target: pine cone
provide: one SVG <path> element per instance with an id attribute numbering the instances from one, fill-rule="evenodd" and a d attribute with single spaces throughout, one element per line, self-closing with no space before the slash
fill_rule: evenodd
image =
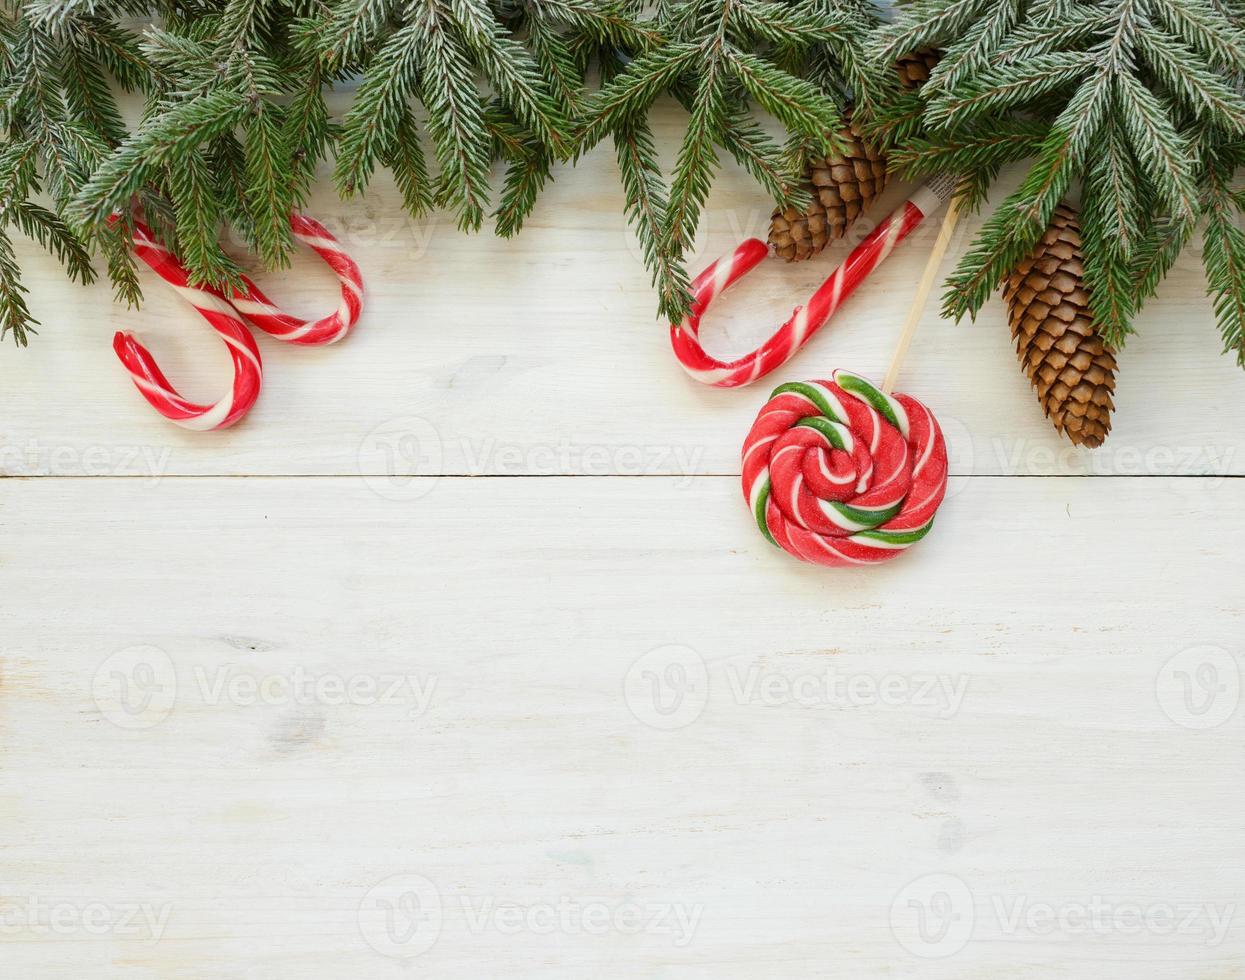
<path id="1" fill-rule="evenodd" d="M 1008 305 L 1010 325 L 1022 368 L 1028 375 L 1044 411 L 1056 428 L 1075 444 L 1093 448 L 1102 444 L 1110 430 L 1116 360 L 1096 331 L 1088 293 L 1084 285 L 1080 230 L 1076 209 L 1060 203 L 1033 254 L 1014 269 L 1004 285 L 1003 296 Z"/>
<path id="2" fill-rule="evenodd" d="M 841 237 L 850 225 L 882 191 L 886 183 L 886 162 L 881 153 L 864 142 L 851 119 L 839 133 L 847 154 L 813 159 L 809 161 L 808 182 L 812 195 L 811 205 L 803 212 L 791 208 L 774 210 L 768 239 L 776 254 L 789 261 L 802 261 L 820 252 L 828 243 Z"/>
<path id="3" fill-rule="evenodd" d="M 901 85 L 906 89 L 916 89 L 929 79 L 931 71 L 937 64 L 941 57 L 941 52 L 933 48 L 924 48 L 898 58 L 896 65 Z"/>

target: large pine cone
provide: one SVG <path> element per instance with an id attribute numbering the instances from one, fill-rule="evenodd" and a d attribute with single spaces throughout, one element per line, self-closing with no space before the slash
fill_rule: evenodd
<path id="1" fill-rule="evenodd" d="M 808 183 L 813 198 L 809 208 L 802 212 L 793 208 L 777 209 L 773 212 L 768 239 L 776 254 L 789 261 L 801 261 L 821 252 L 828 243 L 841 237 L 850 225 L 882 191 L 886 183 L 886 162 L 881 153 L 867 144 L 850 119 L 839 134 L 847 153 L 812 159 L 809 164 Z"/>
<path id="2" fill-rule="evenodd" d="M 1003 296 L 1008 305 L 1010 325 L 1022 368 L 1028 375 L 1044 411 L 1056 428 L 1075 444 L 1093 448 L 1101 445 L 1110 431 L 1116 360 L 1096 331 L 1088 292 L 1084 285 L 1080 229 L 1076 210 L 1060 203 L 1034 252 L 1014 269 L 1004 285 Z"/>

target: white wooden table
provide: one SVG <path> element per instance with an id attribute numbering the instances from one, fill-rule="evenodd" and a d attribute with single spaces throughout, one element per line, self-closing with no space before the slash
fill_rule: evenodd
<path id="1" fill-rule="evenodd" d="M 671 357 L 605 148 L 557 179 L 517 242 L 457 235 L 449 219 L 412 222 L 382 181 L 363 203 L 340 205 L 326 186 L 308 210 L 339 231 L 368 276 L 369 304 L 355 335 L 335 349 L 297 350 L 260 338 L 267 369 L 262 400 L 243 425 L 223 433 L 183 433 L 149 411 L 112 357 L 112 330 L 138 328 L 187 394 L 209 397 L 228 373 L 220 343 L 154 279 L 140 314 L 112 304 L 108 287 L 70 287 L 50 260 L 26 251 L 32 307 L 45 326 L 30 348 L 0 357 L 0 686 L 0 974 L 17 978 L 205 978 L 486 977 L 834 978 L 948 977 L 1223 978 L 1244 976 L 1241 661 L 1245 648 L 1245 376 L 1219 350 L 1195 252 L 1184 257 L 1122 356 L 1114 433 L 1097 454 L 1071 449 L 1050 429 L 1016 364 L 1000 301 L 959 327 L 928 313 L 900 382 L 938 411 L 951 443 L 953 488 L 931 536 L 891 566 L 844 572 L 801 566 L 766 543 L 751 524 L 738 487 L 738 446 L 768 388 L 710 391 L 687 381 Z M 779 378 L 823 376 L 838 365 L 881 376 L 933 230 L 899 251 Z M 762 268 L 708 319 L 705 342 L 719 352 L 745 351 L 813 290 L 835 258 Z M 712 197 L 696 265 L 763 229 L 769 208 L 745 178 L 729 169 Z M 307 314 L 332 301 L 332 277 L 307 253 L 289 275 L 262 278 L 274 297 Z"/>

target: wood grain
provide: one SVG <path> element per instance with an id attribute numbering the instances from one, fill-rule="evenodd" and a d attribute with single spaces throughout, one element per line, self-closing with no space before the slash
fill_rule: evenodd
<path id="1" fill-rule="evenodd" d="M 643 977 L 1229 977 L 1239 970 L 1245 935 L 1235 910 L 1245 838 L 1234 786 L 1242 727 L 1238 675 L 1226 671 L 1210 716 L 1184 709 L 1179 671 L 1223 664 L 1202 643 L 1239 657 L 1242 507 L 1238 480 L 972 479 L 947 506 L 928 540 L 891 566 L 833 574 L 792 562 L 753 532 L 733 478 L 430 480 L 418 502 L 383 499 L 358 479 L 256 480 L 11 480 L 1 483 L 4 674 L 0 692 L 7 968 L 17 977 L 306 978 L 354 976 Z M 55 908 L 150 909 L 160 934 L 30 933 L 13 907 L 32 896 Z M 419 893 L 431 882 L 441 924 L 427 949 L 418 930 L 384 954 L 378 901 Z M 966 888 L 972 936 L 960 947 L 921 940 L 911 903 L 931 916 Z M 1167 907 L 1194 916 L 1181 934 L 1160 931 Z M 1075 919 L 1096 901 L 1107 905 L 1102 932 Z M 1157 514 L 1181 514 L 1179 533 L 1150 533 Z M 1133 905 L 1158 923 L 1133 929 Z M 299 675 L 319 693 L 298 702 Z M 396 677 L 415 681 L 384 698 Z"/>

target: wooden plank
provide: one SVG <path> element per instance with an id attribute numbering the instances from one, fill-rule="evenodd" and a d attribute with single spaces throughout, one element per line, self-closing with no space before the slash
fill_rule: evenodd
<path id="1" fill-rule="evenodd" d="M 72 287 L 52 260 L 22 248 L 33 311 L 45 324 L 29 350 L 4 352 L 0 365 L 0 473 L 82 475 L 342 474 L 400 472 L 475 474 L 737 473 L 739 445 L 769 387 L 735 391 L 708 390 L 688 381 L 674 361 L 634 239 L 627 227 L 611 154 L 601 146 L 574 169 L 561 169 L 521 236 L 511 242 L 460 235 L 444 215 L 419 222 L 404 215 L 392 184 L 382 177 L 361 203 L 341 204 L 325 180 L 307 209 L 341 234 L 367 275 L 369 303 L 355 335 L 334 349 L 298 350 L 261 338 L 267 371 L 263 398 L 246 423 L 226 434 L 183 433 L 153 414 L 129 384 L 108 346 L 114 329 L 135 328 L 149 338 L 170 375 L 193 397 L 219 392 L 229 367 L 218 341 L 151 276 L 148 305 L 138 314 L 111 303 L 108 286 Z M 954 471 L 987 475 L 1245 474 L 1245 376 L 1220 350 L 1195 248 L 1189 250 L 1137 323 L 1139 333 L 1122 354 L 1114 434 L 1096 454 L 1071 448 L 1050 429 L 1016 364 L 1001 300 L 992 301 L 973 325 L 942 323 L 931 305 L 899 382 L 935 407 L 952 438 Z M 823 376 L 841 366 L 882 376 L 935 229 L 919 229 L 777 380 Z M 705 345 L 720 353 L 745 352 L 813 291 L 852 243 L 841 243 L 832 253 L 796 267 L 770 261 L 719 303 L 705 322 Z M 728 163 L 711 197 L 691 267 L 698 268 L 748 235 L 764 236 L 770 208 L 750 180 Z M 287 273 L 260 276 L 276 300 L 307 315 L 334 302 L 333 279 L 309 252 Z M 674 148 L 681 116 L 674 110 L 660 118 L 661 146 Z M 981 219 L 967 215 L 950 253 L 961 255 Z M 409 453 L 420 433 L 436 433 L 435 447 Z M 879 217 L 907 191 L 896 184 L 878 209 Z"/>
<path id="2" fill-rule="evenodd" d="M 385 499 L 358 479 L 7 480 L 0 483 L 0 605 L 4 968 L 15 977 L 310 978 L 358 976 L 639 977 L 1230 977 L 1240 972 L 1245 935 L 1236 907 L 1245 836 L 1234 790 L 1242 728 L 1240 697 L 1242 480 L 971 479 L 947 505 L 932 536 L 891 566 L 837 573 L 799 565 L 772 549 L 751 528 L 734 479 L 434 479 L 418 502 Z"/>

